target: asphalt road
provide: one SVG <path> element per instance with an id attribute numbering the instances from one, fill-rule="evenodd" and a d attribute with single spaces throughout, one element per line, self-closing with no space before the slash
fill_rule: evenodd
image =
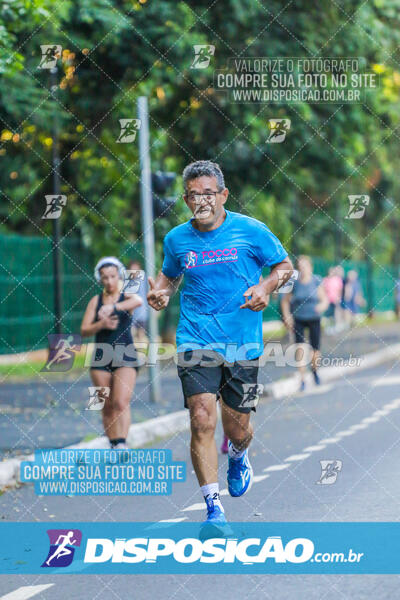
<path id="1" fill-rule="evenodd" d="M 85 411 L 88 401 L 88 387 L 91 383 L 87 372 L 83 372 L 62 380 L 56 379 L 50 374 L 43 373 L 35 380 L 17 383 L 9 381 L 7 376 L 0 383 L 0 460 L 23 454 L 28 454 L 37 448 L 58 448 L 77 443 L 88 435 L 97 436 L 104 434 L 99 411 Z M 366 353 L 397 343 L 400 335 L 400 322 L 392 322 L 363 326 L 328 338 L 324 332 L 322 340 L 323 359 L 338 358 L 359 357 Z M 131 417 L 133 423 L 183 409 L 183 398 L 175 364 L 159 363 L 162 374 L 161 397 L 160 402 L 156 405 L 150 402 L 147 374 L 141 370 L 131 403 Z M 266 362 L 265 366 L 260 372 L 259 382 L 265 385 L 295 373 L 296 369 L 291 366 Z M 282 342 L 285 351 L 289 343 L 288 335 Z M 264 342 L 276 342 L 276 338 L 272 337 Z"/>
<path id="2" fill-rule="evenodd" d="M 368 372 L 364 371 L 284 401 L 264 401 L 253 418 L 255 437 L 251 447 L 251 459 L 257 480 L 248 494 L 238 500 L 223 494 L 223 502 L 228 520 L 240 521 L 397 521 L 400 507 L 400 485 L 397 473 L 400 460 L 400 402 L 393 402 L 399 398 L 400 366 L 396 363 L 386 363 Z M 94 575 L 53 576 L 47 574 L 38 576 L 0 576 L 0 598 L 24 586 L 51 586 L 32 597 L 47 600 L 56 597 L 61 600 L 84 598 L 90 600 L 119 599 L 202 600 L 205 596 L 254 599 L 333 600 L 398 597 L 399 576 L 373 575 L 229 575 L 145 575 L 128 576 Z M 172 448 L 174 460 L 187 460 L 188 470 L 186 482 L 175 485 L 171 497 L 47 497 L 37 498 L 30 484 L 5 493 L 0 499 L 0 518 L 7 521 L 158 521 L 168 519 L 203 520 L 205 511 L 191 466 L 188 448 L 189 433 L 184 432 L 163 441 L 155 447 Z M 321 473 L 320 460 L 342 460 L 342 468 L 334 485 L 316 485 Z M 220 457 L 220 487 L 226 488 L 226 457 Z"/>

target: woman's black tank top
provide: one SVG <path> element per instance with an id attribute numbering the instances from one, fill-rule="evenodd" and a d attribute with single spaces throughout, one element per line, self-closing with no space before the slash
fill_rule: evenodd
<path id="1" fill-rule="evenodd" d="M 111 345 L 120 344 L 129 344 L 133 343 L 133 339 L 131 331 L 132 323 L 132 316 L 130 312 L 117 310 L 113 314 L 118 317 L 118 327 L 114 330 L 106 329 L 102 329 L 97 332 L 95 336 L 95 342 L 113 344 Z M 99 320 L 98 313 L 103 303 L 102 294 L 99 294 L 95 316 L 95 322 Z M 122 292 L 117 302 L 120 303 L 126 298 L 123 292 Z"/>

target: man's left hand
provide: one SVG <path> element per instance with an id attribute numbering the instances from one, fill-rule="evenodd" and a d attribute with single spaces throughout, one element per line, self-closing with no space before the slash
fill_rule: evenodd
<path id="1" fill-rule="evenodd" d="M 243 294 L 245 298 L 245 303 L 240 306 L 240 309 L 247 308 L 256 312 L 260 311 L 264 309 L 268 306 L 270 298 L 270 294 L 266 292 L 265 284 L 259 283 L 259 284 L 252 286 L 246 290 L 247 291 Z"/>

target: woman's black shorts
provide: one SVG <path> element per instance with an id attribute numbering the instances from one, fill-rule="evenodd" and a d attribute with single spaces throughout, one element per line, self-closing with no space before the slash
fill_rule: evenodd
<path id="1" fill-rule="evenodd" d="M 309 335 L 310 343 L 311 347 L 315 350 L 319 350 L 320 346 L 320 319 L 305 320 L 301 320 L 295 319 L 294 325 L 295 341 L 297 343 L 304 343 L 305 339 L 304 332 L 305 328 L 309 328 Z"/>

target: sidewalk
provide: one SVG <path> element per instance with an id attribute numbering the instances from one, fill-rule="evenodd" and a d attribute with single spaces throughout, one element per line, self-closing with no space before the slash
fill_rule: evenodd
<path id="1" fill-rule="evenodd" d="M 370 324 L 356 327 L 350 330 L 342 332 L 336 335 L 327 336 L 324 331 L 322 334 L 321 347 L 321 353 L 323 361 L 330 359 L 343 359 L 356 358 L 368 353 L 396 344 L 400 342 L 400 322 L 395 321 L 391 321 L 386 323 Z M 271 363 L 267 362 L 265 366 L 261 371 L 259 379 L 260 383 L 267 384 L 292 375 L 296 372 L 295 368 L 288 366 L 277 367 Z M 288 347 L 289 341 L 288 334 L 281 340 L 284 350 Z M 264 345 L 268 342 L 273 343 L 275 338 L 268 339 L 264 335 Z"/>
<path id="2" fill-rule="evenodd" d="M 0 460 L 30 453 L 36 448 L 63 447 L 103 434 L 100 412 L 87 410 L 89 377 L 84 373 L 77 381 L 51 381 L 51 374 L 36 382 L 8 384 L 2 385 L 0 389 Z M 347 332 L 343 332 L 338 336 L 323 336 L 322 345 L 323 357 L 348 359 L 351 355 L 356 358 L 370 352 L 383 349 L 400 341 L 400 323 L 391 322 L 365 327 L 359 327 Z M 131 407 L 132 422 L 137 423 L 183 409 L 183 398 L 180 384 L 174 364 L 161 364 L 162 373 L 161 402 L 155 405 L 150 402 L 146 372 L 140 374 Z M 259 383 L 267 385 L 294 374 L 297 369 L 287 366 L 277 366 L 269 361 L 260 371 Z M 289 341 L 287 336 L 282 340 L 284 351 Z M 267 338 L 265 342 L 272 343 L 277 340 Z"/>

